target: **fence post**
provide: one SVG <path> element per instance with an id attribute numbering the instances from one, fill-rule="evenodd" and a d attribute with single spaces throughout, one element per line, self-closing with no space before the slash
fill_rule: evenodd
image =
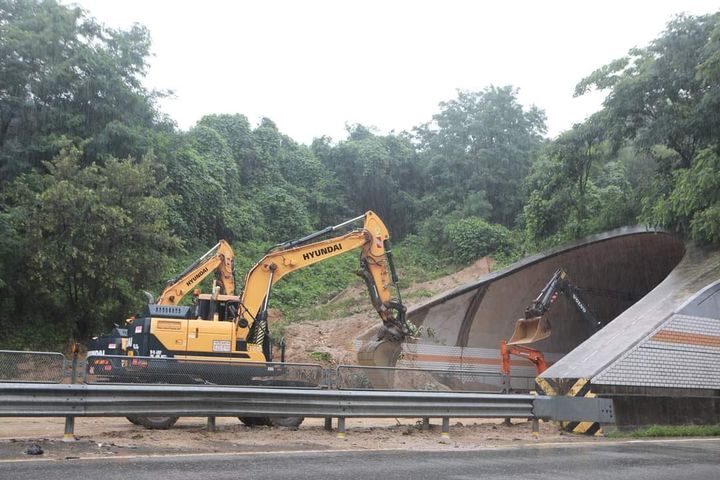
<path id="1" fill-rule="evenodd" d="M 345 437 L 345 417 L 338 417 L 337 426 L 337 438 L 342 439 L 346 438 Z"/>
<path id="2" fill-rule="evenodd" d="M 447 417 L 443 417 L 442 420 L 442 429 L 441 436 L 444 438 L 449 438 L 449 418 Z"/>
<path id="3" fill-rule="evenodd" d="M 74 435 L 75 416 L 66 416 L 65 421 L 65 426 L 63 440 L 65 442 L 75 442 L 77 439 Z M 70 384 L 75 384 L 77 379 L 77 371 L 79 347 L 78 343 L 74 343 L 71 350 L 72 357 Z"/>
<path id="4" fill-rule="evenodd" d="M 207 431 L 210 432 L 215 432 L 216 430 L 216 417 L 214 416 L 208 416 L 207 419 Z"/>

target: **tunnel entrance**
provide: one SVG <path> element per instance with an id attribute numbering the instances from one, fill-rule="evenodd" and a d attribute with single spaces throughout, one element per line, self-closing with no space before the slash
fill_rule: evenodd
<path id="1" fill-rule="evenodd" d="M 512 335 L 516 319 L 523 318 L 525 309 L 529 306 L 559 267 L 568 273 L 570 282 L 580 289 L 589 308 L 602 323 L 607 324 L 659 285 L 680 262 L 685 254 L 685 246 L 681 240 L 670 233 L 647 231 L 643 228 L 626 228 L 585 239 L 573 245 L 527 258 L 502 270 L 438 296 L 411 310 L 408 315 L 411 321 L 422 328 L 423 333 L 406 357 L 409 362 L 425 364 L 431 359 L 440 366 L 496 371 L 499 343 Z M 558 360 L 586 340 L 591 332 L 581 316 L 568 299 L 561 296 L 546 315 L 553 329 L 550 337 L 535 343 L 531 346 L 542 351 L 551 362 Z M 444 355 L 437 355 L 442 351 L 449 352 Z"/>

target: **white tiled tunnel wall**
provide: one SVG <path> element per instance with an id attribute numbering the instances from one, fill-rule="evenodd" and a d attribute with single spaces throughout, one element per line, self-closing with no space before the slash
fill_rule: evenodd
<path id="1" fill-rule="evenodd" d="M 592 383 L 600 385 L 642 386 L 679 388 L 720 389 L 720 318 L 702 317 L 674 314 L 665 323 L 592 379 Z"/>

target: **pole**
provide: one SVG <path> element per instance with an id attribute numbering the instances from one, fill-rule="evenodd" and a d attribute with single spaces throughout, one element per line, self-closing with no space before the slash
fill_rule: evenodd
<path id="1" fill-rule="evenodd" d="M 65 442 L 71 442 L 78 441 L 74 434 L 75 416 L 66 416 L 65 421 L 65 426 L 63 440 Z M 71 350 L 72 355 L 71 374 L 70 383 L 75 385 L 77 378 L 77 370 L 79 347 L 78 343 L 74 343 Z"/>

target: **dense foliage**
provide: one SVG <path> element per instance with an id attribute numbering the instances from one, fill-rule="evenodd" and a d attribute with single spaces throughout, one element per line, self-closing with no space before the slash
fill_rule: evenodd
<path id="1" fill-rule="evenodd" d="M 506 259 L 594 232 L 638 222 L 669 227 L 702 243 L 720 243 L 720 15 L 675 17 L 655 41 L 591 73 L 577 85 L 578 96 L 595 87 L 608 93 L 602 110 L 552 140 L 545 139 L 545 114 L 539 107 L 522 105 L 513 86 L 490 86 L 477 92 L 459 91 L 456 98 L 442 102 L 431 120 L 409 132 L 382 134 L 364 125 L 348 125 L 346 139 L 316 138 L 311 145 L 298 144 L 266 117 L 255 125 L 242 114 L 209 114 L 187 131 L 180 131 L 155 106 L 162 92 L 148 91 L 143 85 L 150 45 L 149 31 L 137 25 L 125 31 L 106 28 L 81 9 L 59 5 L 55 0 L 0 0 L 0 288 L 0 346 L 51 348 L 70 337 L 84 338 L 133 313 L 143 304 L 141 289 L 159 291 L 165 279 L 178 272 L 222 237 L 231 242 L 237 254 L 238 278 L 271 246 L 374 209 L 386 221 L 399 245 L 395 252 L 404 276 L 424 280 L 489 254 Z M 299 272 L 278 284 L 273 303 L 285 309 L 328 299 L 355 280 L 356 257 L 350 254 Z"/>

